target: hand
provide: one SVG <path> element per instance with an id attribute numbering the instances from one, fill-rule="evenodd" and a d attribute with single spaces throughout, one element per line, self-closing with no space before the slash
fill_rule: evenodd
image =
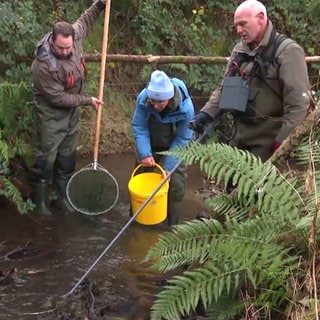
<path id="1" fill-rule="evenodd" d="M 206 113 L 204 112 L 199 112 L 195 117 L 189 124 L 189 128 L 201 134 L 202 132 L 203 134 L 204 130 L 205 125 L 213 121 L 213 118 Z"/>
<path id="2" fill-rule="evenodd" d="M 155 166 L 155 161 L 153 157 L 152 156 L 150 157 L 146 157 L 142 159 L 141 160 L 141 165 L 144 167 L 151 167 Z"/>
<path id="3" fill-rule="evenodd" d="M 92 97 L 91 105 L 95 107 L 96 111 L 98 109 L 99 105 L 103 104 L 103 101 L 100 100 L 94 97 Z"/>

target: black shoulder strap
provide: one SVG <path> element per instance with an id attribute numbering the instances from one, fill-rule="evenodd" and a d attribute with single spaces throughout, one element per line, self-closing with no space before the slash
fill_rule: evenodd
<path id="1" fill-rule="evenodd" d="M 252 73 L 260 73 L 260 78 L 261 76 L 264 80 L 267 76 L 267 72 L 270 65 L 275 63 L 275 59 L 276 53 L 279 47 L 284 40 L 289 39 L 286 35 L 278 33 L 273 29 L 267 46 L 263 49 L 259 56 L 255 58 L 244 53 L 238 53 L 232 62 L 227 74 L 229 76 L 239 74 L 240 65 L 244 62 L 249 62 L 254 60 L 256 64 L 256 67 L 252 69 Z"/>
<path id="2" fill-rule="evenodd" d="M 275 29 L 273 29 L 267 46 L 262 51 L 260 55 L 256 59 L 257 68 L 255 69 L 256 71 L 256 75 L 262 79 L 263 80 L 267 79 L 268 69 L 271 65 L 276 65 L 276 53 L 279 47 L 284 40 L 289 39 L 286 35 L 278 33 L 277 33 Z"/>
<path id="3" fill-rule="evenodd" d="M 252 61 L 253 61 L 253 57 L 251 57 L 247 54 L 246 53 L 238 52 L 232 61 L 229 68 L 227 72 L 227 76 L 232 76 L 241 75 L 241 71 L 240 68 L 243 62 Z"/>
<path id="4" fill-rule="evenodd" d="M 260 56 L 263 62 L 268 62 L 273 63 L 275 59 L 275 57 L 277 50 L 282 42 L 289 37 L 286 36 L 286 35 L 278 33 L 273 29 L 269 40 L 268 44 L 262 52 Z"/>

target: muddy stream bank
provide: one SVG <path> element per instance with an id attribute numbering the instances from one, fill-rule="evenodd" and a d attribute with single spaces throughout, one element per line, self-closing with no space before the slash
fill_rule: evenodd
<path id="1" fill-rule="evenodd" d="M 150 247 L 156 243 L 160 234 L 169 228 L 162 225 L 146 226 L 133 222 L 99 262 L 73 294 L 64 297 L 72 288 L 129 220 L 129 207 L 130 199 L 127 187 L 133 168 L 134 154 L 100 156 L 99 163 L 113 175 L 119 184 L 120 193 L 118 202 L 108 213 L 93 217 L 80 214 L 66 214 L 56 211 L 49 218 L 34 214 L 21 215 L 12 208 L 1 208 L 0 237 L 0 320 L 59 319 L 87 319 L 91 320 L 104 319 L 148 319 L 155 292 L 159 291 L 165 280 L 165 276 L 149 270 L 147 265 L 141 262 Z M 188 170 L 188 188 L 182 207 L 182 220 L 189 220 L 194 218 L 196 214 L 206 209 L 203 203 L 203 195 L 197 191 L 203 187 L 204 180 L 197 166 L 190 166 Z M 92 159 L 80 159 L 78 169 L 90 163 Z"/>

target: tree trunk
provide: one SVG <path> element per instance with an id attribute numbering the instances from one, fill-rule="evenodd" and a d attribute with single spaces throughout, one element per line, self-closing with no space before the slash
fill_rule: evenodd
<path id="1" fill-rule="evenodd" d="M 281 162 L 282 162 L 288 158 L 293 149 L 297 147 L 300 143 L 303 137 L 304 137 L 311 131 L 313 127 L 319 124 L 320 118 L 320 104 L 317 104 L 314 109 L 308 116 L 305 121 L 304 121 L 292 131 L 288 137 L 284 140 L 279 148 L 275 152 L 266 162 L 271 162 L 276 165 Z"/>

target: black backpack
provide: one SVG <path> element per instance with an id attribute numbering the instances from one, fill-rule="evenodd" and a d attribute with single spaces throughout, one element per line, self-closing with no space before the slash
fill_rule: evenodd
<path id="1" fill-rule="evenodd" d="M 256 90 L 251 90 L 249 86 L 249 79 L 254 77 L 258 78 L 255 84 L 258 88 L 264 85 L 268 86 L 274 93 L 281 97 L 281 95 L 267 82 L 268 68 L 272 65 L 279 69 L 279 65 L 276 58 L 276 54 L 281 44 L 284 44 L 282 50 L 290 43 L 295 42 L 283 34 L 278 33 L 273 29 L 267 46 L 263 48 L 259 55 L 251 56 L 245 53 L 238 53 L 232 61 L 222 85 L 222 90 L 219 102 L 219 108 L 223 110 L 231 109 L 239 117 L 248 116 L 248 101 L 253 101 L 258 91 Z M 241 66 L 245 62 L 253 62 L 253 66 L 249 73 L 249 74 L 244 75 Z"/>
<path id="2" fill-rule="evenodd" d="M 278 33 L 273 29 L 267 46 L 264 49 L 259 56 L 254 57 L 249 55 L 245 53 L 238 53 L 232 62 L 231 66 L 227 73 L 227 76 L 234 76 L 240 73 L 240 67 L 243 62 L 250 62 L 255 61 L 255 65 L 252 69 L 249 76 L 257 76 L 264 81 L 267 79 L 268 68 L 272 65 L 279 67 L 277 62 L 276 55 L 278 49 L 282 43 L 284 44 L 283 49 L 290 43 L 293 43 L 294 41 L 283 34 Z"/>

